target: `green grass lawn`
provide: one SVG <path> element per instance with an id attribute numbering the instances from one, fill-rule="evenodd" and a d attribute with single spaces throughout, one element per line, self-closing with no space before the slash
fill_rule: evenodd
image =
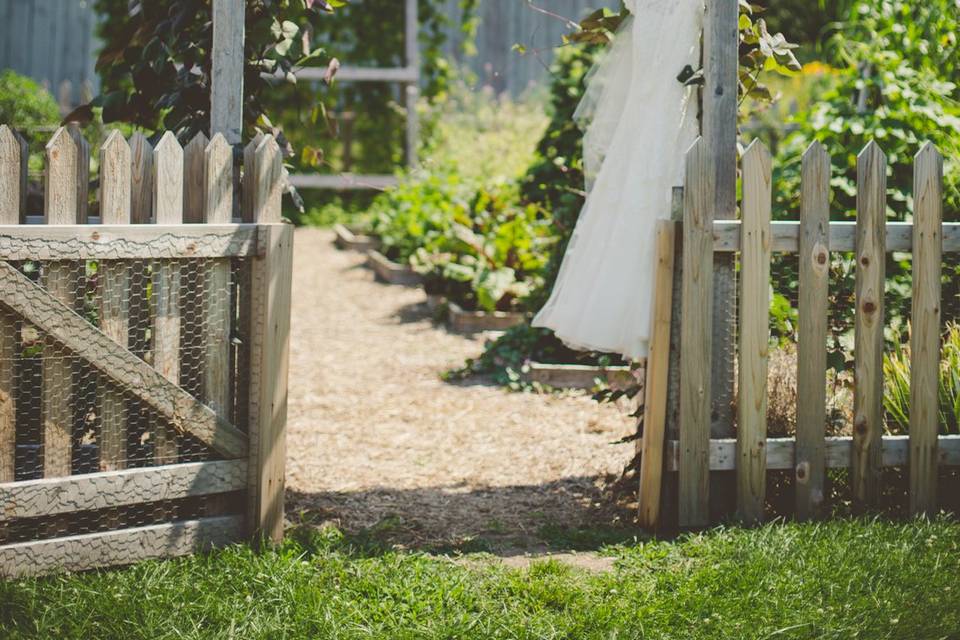
<path id="1" fill-rule="evenodd" d="M 281 548 L 258 555 L 243 545 L 177 561 L 143 563 L 129 569 L 0 584 L 0 635 L 5 638 L 638 638 L 960 638 L 960 523 L 942 519 L 932 522 L 899 523 L 845 520 L 812 525 L 776 524 L 753 530 L 726 528 L 672 540 L 603 547 L 600 552 L 616 558 L 612 571 L 591 574 L 554 560 L 535 561 L 528 569 L 509 569 L 484 553 L 453 557 L 384 550 L 350 541 L 334 530 L 294 535 Z"/>

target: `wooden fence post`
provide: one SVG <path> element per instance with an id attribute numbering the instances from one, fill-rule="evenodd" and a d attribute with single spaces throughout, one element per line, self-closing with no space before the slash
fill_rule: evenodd
<path id="1" fill-rule="evenodd" d="M 253 209 L 255 221 L 264 225 L 260 229 L 262 255 L 255 258 L 252 265 L 251 314 L 250 422 L 249 500 L 248 525 L 252 534 L 277 543 L 283 537 L 283 509 L 286 438 L 287 387 L 293 232 L 289 225 L 281 224 L 282 162 L 280 149 L 272 136 L 265 136 L 255 151 Z"/>
<path id="2" fill-rule="evenodd" d="M 943 203 L 943 157 L 930 142 L 915 157 L 914 176 L 913 279 L 910 394 L 910 439 L 909 444 L 910 510 L 912 514 L 935 514 L 937 506 L 940 347 L 942 234 L 941 230 Z"/>
<path id="3" fill-rule="evenodd" d="M 819 515 L 824 501 L 825 460 L 826 386 L 826 351 L 830 260 L 829 217 L 830 185 L 830 158 L 822 144 L 815 140 L 804 153 L 802 169 L 799 252 L 798 389 L 795 479 L 797 518 L 804 520 Z"/>
<path id="4" fill-rule="evenodd" d="M 132 167 L 130 147 L 119 131 L 112 131 L 100 151 L 101 224 L 131 224 Z M 103 261 L 99 271 L 100 299 L 100 329 L 124 349 L 129 345 L 130 301 L 129 295 L 130 273 L 128 266 L 121 262 Z M 125 468 L 127 460 L 127 408 L 122 391 L 101 374 L 101 432 L 99 440 L 100 466 L 101 471 L 111 471 Z"/>
<path id="5" fill-rule="evenodd" d="M 13 481 L 15 476 L 16 414 L 16 378 L 15 361 L 18 344 L 17 322 L 13 316 L 0 310 L 0 483 Z M 0 128 L 0 224 L 20 224 L 24 199 L 22 176 L 21 145 L 15 132 L 3 124 Z"/>
<path id="6" fill-rule="evenodd" d="M 853 439 L 851 471 L 854 502 L 858 509 L 877 506 L 880 494 L 881 442 L 883 431 L 883 370 L 884 322 L 886 188 L 886 159 L 876 142 L 870 141 L 858 156 L 856 254 L 855 376 Z"/>
<path id="7" fill-rule="evenodd" d="M 210 134 L 223 133 L 230 144 L 240 144 L 242 136 L 242 116 L 244 93 L 245 2 L 241 0 L 213 0 L 212 7 L 213 33 L 211 109 Z"/>
<path id="8" fill-rule="evenodd" d="M 740 520 L 747 524 L 757 524 L 763 520 L 765 504 L 767 410 L 767 386 L 769 335 L 772 181 L 770 153 L 760 141 L 754 141 L 743 155 L 743 196 L 741 242 L 741 268 L 739 350 L 739 383 L 737 449 L 737 507 Z"/>
<path id="9" fill-rule="evenodd" d="M 662 483 L 667 405 L 667 396 L 673 303 L 673 284 L 676 223 L 664 220 L 657 223 L 655 281 L 649 348 L 646 368 L 644 409 L 639 496 L 639 513 L 638 518 L 640 526 L 653 529 L 658 526 Z"/>
<path id="10" fill-rule="evenodd" d="M 44 470 L 44 477 L 58 477 L 70 475 L 72 470 L 73 387 L 72 363 L 65 356 L 63 349 L 48 338 L 43 346 L 42 387 L 42 403 Z M 60 127 L 46 146 L 45 201 L 44 224 L 75 224 L 80 222 L 81 212 L 77 182 L 81 169 L 82 153 L 68 129 Z M 77 301 L 76 282 L 76 264 L 69 262 L 51 262 L 44 265 L 43 285 L 52 295 L 71 308 L 75 307 Z"/>
<path id="11" fill-rule="evenodd" d="M 156 301 L 153 335 L 154 366 L 166 379 L 180 385 L 180 342 L 182 325 L 181 306 L 181 266 L 172 260 L 162 260 L 156 265 L 153 283 L 153 296 Z M 161 139 L 154 152 L 154 211 L 156 224 L 182 224 L 184 207 L 183 192 L 184 177 L 183 168 L 183 150 L 173 133 L 168 131 Z M 159 424 L 154 430 L 154 455 L 156 464 L 171 464 L 177 462 L 178 450 L 178 435 L 165 425 Z"/>
<path id="12" fill-rule="evenodd" d="M 710 446 L 712 350 L 711 327 L 713 299 L 713 269 L 714 263 L 712 217 L 713 175 L 709 152 L 702 138 L 698 139 L 686 153 L 686 175 L 684 193 L 682 318 L 681 336 L 682 348 L 681 353 L 679 495 L 679 524 L 683 527 L 705 526 L 709 521 L 709 450 Z"/>

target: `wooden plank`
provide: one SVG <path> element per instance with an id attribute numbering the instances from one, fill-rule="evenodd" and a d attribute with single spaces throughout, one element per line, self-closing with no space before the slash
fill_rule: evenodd
<path id="1" fill-rule="evenodd" d="M 213 0 L 213 25 L 211 115 L 210 129 L 211 134 L 222 133 L 230 144 L 237 144 L 241 141 L 243 125 L 245 13 L 245 4 L 243 0 Z"/>
<path id="2" fill-rule="evenodd" d="M 84 224 L 88 223 L 90 171 L 90 144 L 84 137 L 78 125 L 70 124 L 67 128 L 77 147 L 77 177 L 76 181 L 77 195 L 77 222 Z"/>
<path id="3" fill-rule="evenodd" d="M 223 224 L 188 227 L 181 225 L 128 226 L 113 224 L 109 225 L 64 225 L 56 226 L 34 225 L 0 225 L 0 259 L 52 261 L 65 260 L 125 260 L 226 258 L 254 256 L 259 251 L 256 224 Z"/>
<path id="4" fill-rule="evenodd" d="M 183 148 L 183 207 L 182 222 L 190 224 L 205 222 L 204 208 L 206 196 L 205 171 L 205 155 L 209 140 L 202 132 L 196 134 L 192 140 Z M 223 223 L 231 223 L 232 219 L 225 219 Z"/>
<path id="5" fill-rule="evenodd" d="M 247 467 L 245 460 L 228 460 L 128 469 L 66 477 L 0 484 L 0 521 L 104 509 L 121 506 L 171 500 L 194 496 L 210 495 L 242 490 L 246 487 Z"/>
<path id="6" fill-rule="evenodd" d="M 419 116 L 417 111 L 419 96 L 420 45 L 418 36 L 420 27 L 418 13 L 418 0 L 405 0 L 405 55 L 407 68 L 417 70 L 417 77 L 405 85 L 406 113 L 406 158 L 408 167 L 419 167 L 419 160 L 418 156 L 420 140 Z"/>
<path id="7" fill-rule="evenodd" d="M 713 299 L 713 250 L 712 246 L 713 176 L 709 153 L 701 137 L 687 150 L 684 198 L 682 314 L 681 337 L 680 441 L 681 447 L 679 482 L 679 524 L 683 527 L 705 526 L 709 521 L 709 446 L 711 422 L 711 405 L 712 337 L 711 326 Z"/>
<path id="8" fill-rule="evenodd" d="M 394 187 L 398 184 L 397 176 L 387 175 L 359 175 L 347 173 L 333 175 L 313 174 L 294 174 L 289 177 L 290 183 L 298 189 L 368 190 L 384 190 Z"/>
<path id="9" fill-rule="evenodd" d="M 274 542 L 282 540 L 286 441 L 287 383 L 288 372 L 293 231 L 289 224 L 266 224 L 262 238 L 265 254 L 253 260 L 249 307 L 251 320 L 249 405 L 250 463 L 248 523 L 252 534 Z M 266 136 L 256 150 L 254 173 L 256 177 L 253 217 L 259 223 L 279 222 L 281 202 L 281 160 L 279 150 L 271 136 Z"/>
<path id="10" fill-rule="evenodd" d="M 130 564 L 150 559 L 177 557 L 231 544 L 243 539 L 243 516 L 227 516 L 124 529 L 102 533 L 87 534 L 0 546 L 0 577 L 11 579 L 64 571 L 81 571 L 96 568 Z"/>
<path id="11" fill-rule="evenodd" d="M 163 260 L 154 266 L 153 295 L 155 302 L 153 333 L 153 359 L 155 368 L 171 383 L 180 385 L 180 343 L 182 323 L 181 310 L 181 265 L 175 262 Z M 183 224 L 184 187 L 183 151 L 174 134 L 168 131 L 163 136 L 154 151 L 154 214 L 157 224 Z M 162 425 L 157 425 L 153 433 L 155 463 L 159 465 L 170 464 L 176 461 L 179 449 L 176 435 Z"/>
<path id="12" fill-rule="evenodd" d="M 796 468 L 795 443 L 794 438 L 767 438 L 767 470 L 790 470 Z M 827 469 L 849 469 L 851 465 L 853 442 L 851 437 L 826 437 L 824 442 L 825 464 Z M 909 436 L 884 436 L 881 445 L 881 463 L 884 468 L 908 466 L 909 454 Z M 736 439 L 717 439 L 711 440 L 709 459 L 711 471 L 728 472 L 736 469 Z M 960 435 L 939 436 L 937 462 L 940 467 L 960 467 Z M 667 443 L 666 470 L 670 472 L 678 472 L 680 447 L 679 441 L 672 440 Z"/>
<path id="13" fill-rule="evenodd" d="M 129 224 L 131 219 L 131 156 L 130 147 L 118 131 L 112 131 L 100 152 L 101 221 L 105 223 L 119 225 Z M 124 349 L 128 348 L 129 336 L 129 294 L 130 276 L 128 266 L 114 261 L 101 261 L 98 280 L 100 288 L 100 327 L 103 333 Z M 127 459 L 127 406 L 120 389 L 106 380 L 100 385 L 101 403 L 101 431 L 99 440 L 100 470 L 111 471 L 125 468 Z"/>
<path id="14" fill-rule="evenodd" d="M 772 250 L 776 253 L 795 253 L 799 251 L 799 239 L 801 235 L 801 222 L 793 221 L 774 221 L 772 225 Z M 911 252 L 913 248 L 913 223 L 899 222 L 887 222 L 885 231 L 886 241 L 885 252 Z M 740 221 L 714 221 L 715 252 L 740 252 Z M 854 251 L 856 244 L 856 222 L 835 221 L 830 223 L 829 232 L 829 241 L 831 249 L 835 251 Z M 947 222 L 942 224 L 943 250 L 947 253 L 960 253 L 960 223 Z"/>
<path id="15" fill-rule="evenodd" d="M 821 143 L 815 140 L 804 153 L 802 168 L 799 279 L 797 446 L 797 463 L 795 468 L 796 516 L 802 520 L 821 515 L 824 499 L 825 466 L 824 445 L 826 418 L 827 325 L 830 270 L 829 206 L 831 169 L 829 156 Z"/>
<path id="16" fill-rule="evenodd" d="M 743 156 L 743 212 L 740 284 L 739 377 L 738 419 L 737 507 L 739 519 L 746 524 L 756 524 L 763 521 L 765 507 L 768 355 L 769 345 L 770 271 L 771 256 L 769 231 L 772 201 L 772 174 L 770 153 L 760 141 L 754 141 Z"/>
<path id="17" fill-rule="evenodd" d="M 0 482 L 13 481 L 15 470 L 16 411 L 16 369 L 15 362 L 18 340 L 18 329 L 15 317 L 0 311 Z M 15 225 L 20 223 L 23 194 L 21 143 L 15 132 L 6 125 L 0 125 L 0 223 Z"/>
<path id="18" fill-rule="evenodd" d="M 912 514 L 934 515 L 937 511 L 937 438 L 939 423 L 939 376 L 940 364 L 942 235 L 941 228 L 943 209 L 943 157 L 929 141 L 916 156 L 914 166 L 914 221 L 913 286 L 911 328 L 910 403 L 910 508 Z"/>
<path id="19" fill-rule="evenodd" d="M 73 387 L 72 364 L 61 346 L 48 341 L 42 352 L 42 388 L 41 395 L 43 428 L 44 470 L 45 477 L 69 476 L 72 469 Z M 75 224 L 80 222 L 80 205 L 78 199 L 77 177 L 79 172 L 80 152 L 68 129 L 60 127 L 46 146 L 45 201 L 45 224 Z M 72 310 L 76 302 L 76 263 L 60 262 L 43 265 L 43 289 L 66 308 Z"/>
<path id="20" fill-rule="evenodd" d="M 883 370 L 885 259 L 885 238 L 883 233 L 886 213 L 886 157 L 874 141 L 870 141 L 858 157 L 858 165 L 855 339 L 855 373 L 853 439 L 853 453 L 851 475 L 854 503 L 860 509 L 877 506 L 880 494 L 880 443 L 883 432 Z"/>
<path id="21" fill-rule="evenodd" d="M 738 65 L 739 61 L 738 0 L 709 0 L 705 5 L 702 54 L 704 77 L 702 96 L 702 135 L 706 143 L 713 175 L 710 186 L 712 193 L 709 203 L 712 220 L 733 219 L 737 217 L 736 191 L 737 187 Z M 712 432 L 715 437 L 733 437 L 734 373 L 736 322 L 735 298 L 736 294 L 736 276 L 733 257 L 717 255 L 712 293 L 714 297 L 712 323 L 712 399 L 711 408 L 714 421 Z"/>
<path id="22" fill-rule="evenodd" d="M 669 221 L 659 221 L 656 230 L 656 257 L 651 325 L 650 346 L 646 365 L 644 411 L 639 492 L 639 506 L 638 521 L 641 527 L 655 529 L 660 524 L 660 507 L 667 412 L 667 395 L 673 302 L 673 278 L 674 272 L 676 223 Z"/>
<path id="23" fill-rule="evenodd" d="M 337 71 L 336 78 L 337 82 L 385 82 L 408 83 L 417 81 L 419 72 L 417 68 L 405 67 L 388 68 L 376 67 L 357 67 L 343 66 Z M 326 73 L 326 67 L 304 67 L 295 70 L 295 75 L 298 80 L 320 81 L 324 80 Z M 269 77 L 278 77 L 282 74 L 277 73 L 271 74 L 265 73 L 261 75 Z"/>
<path id="24" fill-rule="evenodd" d="M 204 402 L 220 416 L 229 419 L 230 398 L 230 348 L 231 308 L 229 291 L 231 266 L 228 261 L 217 261 L 205 266 L 203 275 L 205 295 L 203 299 L 204 334 L 202 340 L 204 347 L 202 370 Z M 204 223 L 228 223 L 232 219 L 233 197 L 233 151 L 222 134 L 216 134 L 205 151 L 205 188 Z"/>
<path id="25" fill-rule="evenodd" d="M 86 360 L 129 392 L 152 407 L 179 431 L 190 434 L 206 444 L 226 458 L 244 457 L 247 447 L 247 437 L 226 421 L 217 417 L 214 412 L 165 378 L 141 359 L 129 351 L 116 348 L 116 344 L 72 309 L 5 263 L 0 263 L 0 300 L 14 312 L 33 324 L 76 355 Z"/>
<path id="26" fill-rule="evenodd" d="M 131 201 L 132 210 L 131 215 L 133 224 L 148 224 L 152 219 L 154 192 L 153 186 L 154 174 L 154 160 L 153 149 L 145 136 L 138 131 L 130 139 L 129 143 L 131 150 L 132 166 L 131 170 L 132 174 Z"/>

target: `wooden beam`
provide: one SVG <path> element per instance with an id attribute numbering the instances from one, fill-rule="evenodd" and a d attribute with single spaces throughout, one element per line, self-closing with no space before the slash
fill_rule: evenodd
<path id="1" fill-rule="evenodd" d="M 406 110 L 406 151 L 408 167 L 419 167 L 419 146 L 420 138 L 419 119 L 417 108 L 419 97 L 419 83 L 420 55 L 418 35 L 419 31 L 418 0 L 406 0 L 405 15 L 405 55 L 407 68 L 414 70 L 417 76 L 407 83 L 405 88 Z"/>
<path id="2" fill-rule="evenodd" d="M 0 578 L 17 578 L 63 571 L 81 571 L 95 568 L 125 565 L 149 559 L 176 557 L 230 544 L 243 539 L 243 516 L 227 516 L 124 529 L 102 533 L 87 534 L 0 546 Z"/>
<path id="3" fill-rule="evenodd" d="M 796 444 L 794 438 L 767 438 L 767 470 L 794 470 L 796 463 L 795 454 Z M 825 465 L 827 469 L 847 469 L 851 467 L 852 449 L 852 437 L 828 437 L 824 439 Z M 886 467 L 906 467 L 909 462 L 909 436 L 884 436 L 881 445 L 881 466 Z M 710 441 L 709 463 L 711 471 L 734 471 L 736 467 L 736 439 L 716 439 Z M 960 435 L 939 436 L 937 462 L 940 467 L 960 467 Z M 672 472 L 678 471 L 680 446 L 678 441 L 672 440 L 667 443 L 666 470 Z"/>
<path id="4" fill-rule="evenodd" d="M 232 458 L 244 457 L 247 450 L 247 436 L 176 385 L 166 379 L 148 364 L 128 350 L 123 349 L 65 304 L 58 300 L 7 263 L 0 262 L 0 300 L 15 313 L 33 324 L 56 341 L 109 377 L 132 395 L 139 398 L 153 408 L 179 431 L 192 435 L 225 457 Z"/>
<path id="5" fill-rule="evenodd" d="M 13 481 L 15 474 L 15 459 L 17 383 L 15 362 L 18 342 L 18 326 L 16 320 L 11 314 L 0 312 L 0 482 Z M 21 217 L 21 206 L 24 200 L 22 176 L 21 147 L 19 138 L 14 131 L 5 125 L 0 125 L 0 223 L 14 225 L 19 224 Z"/>
<path id="6" fill-rule="evenodd" d="M 772 252 L 777 253 L 796 253 L 799 249 L 799 243 L 801 222 L 796 221 L 773 221 L 772 226 Z M 913 247 L 913 223 L 903 222 L 885 222 L 886 252 L 911 252 Z M 740 250 L 740 221 L 715 221 L 713 226 L 714 246 L 716 252 L 736 252 Z M 829 244 L 832 251 L 846 252 L 855 251 L 856 229 L 856 222 L 835 221 L 829 223 Z M 960 253 L 960 223 L 946 221 L 942 224 L 943 240 L 943 252 L 948 253 Z"/>
<path id="7" fill-rule="evenodd" d="M 246 486 L 246 460 L 226 460 L 129 469 L 66 477 L 0 484 L 0 521 L 103 509 L 107 508 L 243 490 Z"/>
<path id="8" fill-rule="evenodd" d="M 213 16 L 212 81 L 210 136 L 221 132 L 231 145 L 241 143 L 243 128 L 244 73 L 245 0 L 212 0 Z"/>
<path id="9" fill-rule="evenodd" d="M 339 69 L 336 75 L 336 81 L 357 82 L 386 82 L 409 83 L 418 81 L 418 69 L 413 67 L 386 68 L 368 67 L 352 67 L 344 66 Z M 326 67 L 305 67 L 293 71 L 298 80 L 319 81 L 325 80 L 326 72 Z M 262 74 L 268 77 L 282 77 L 278 72 L 274 74 Z"/>
<path id="10" fill-rule="evenodd" d="M 396 186 L 399 182 L 396 176 L 390 175 L 367 175 L 345 174 L 330 175 L 316 174 L 294 174 L 288 177 L 291 184 L 300 189 L 310 189 L 314 188 L 321 189 L 348 190 L 384 190 Z"/>
<path id="11" fill-rule="evenodd" d="M 28 260 L 47 261 L 70 260 L 117 260 L 192 259 L 253 256 L 257 251 L 257 224 L 162 225 L 135 225 L 105 224 L 98 225 L 0 225 L 0 260 Z"/>

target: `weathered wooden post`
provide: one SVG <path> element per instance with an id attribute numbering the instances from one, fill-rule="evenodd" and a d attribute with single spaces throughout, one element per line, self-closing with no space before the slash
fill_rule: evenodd
<path id="1" fill-rule="evenodd" d="M 406 96 L 406 112 L 407 128 L 406 135 L 407 161 L 409 168 L 418 166 L 419 121 L 417 111 L 417 106 L 419 95 L 419 80 L 420 58 L 418 39 L 418 0 L 407 0 L 405 15 L 405 49 L 406 65 L 409 70 L 413 71 L 413 80 L 408 83 L 405 88 Z"/>
<path id="2" fill-rule="evenodd" d="M 245 37 L 245 5 L 243 0 L 213 0 L 213 45 L 210 137 L 221 132 L 230 144 L 240 144 L 242 135 L 244 41 Z"/>

